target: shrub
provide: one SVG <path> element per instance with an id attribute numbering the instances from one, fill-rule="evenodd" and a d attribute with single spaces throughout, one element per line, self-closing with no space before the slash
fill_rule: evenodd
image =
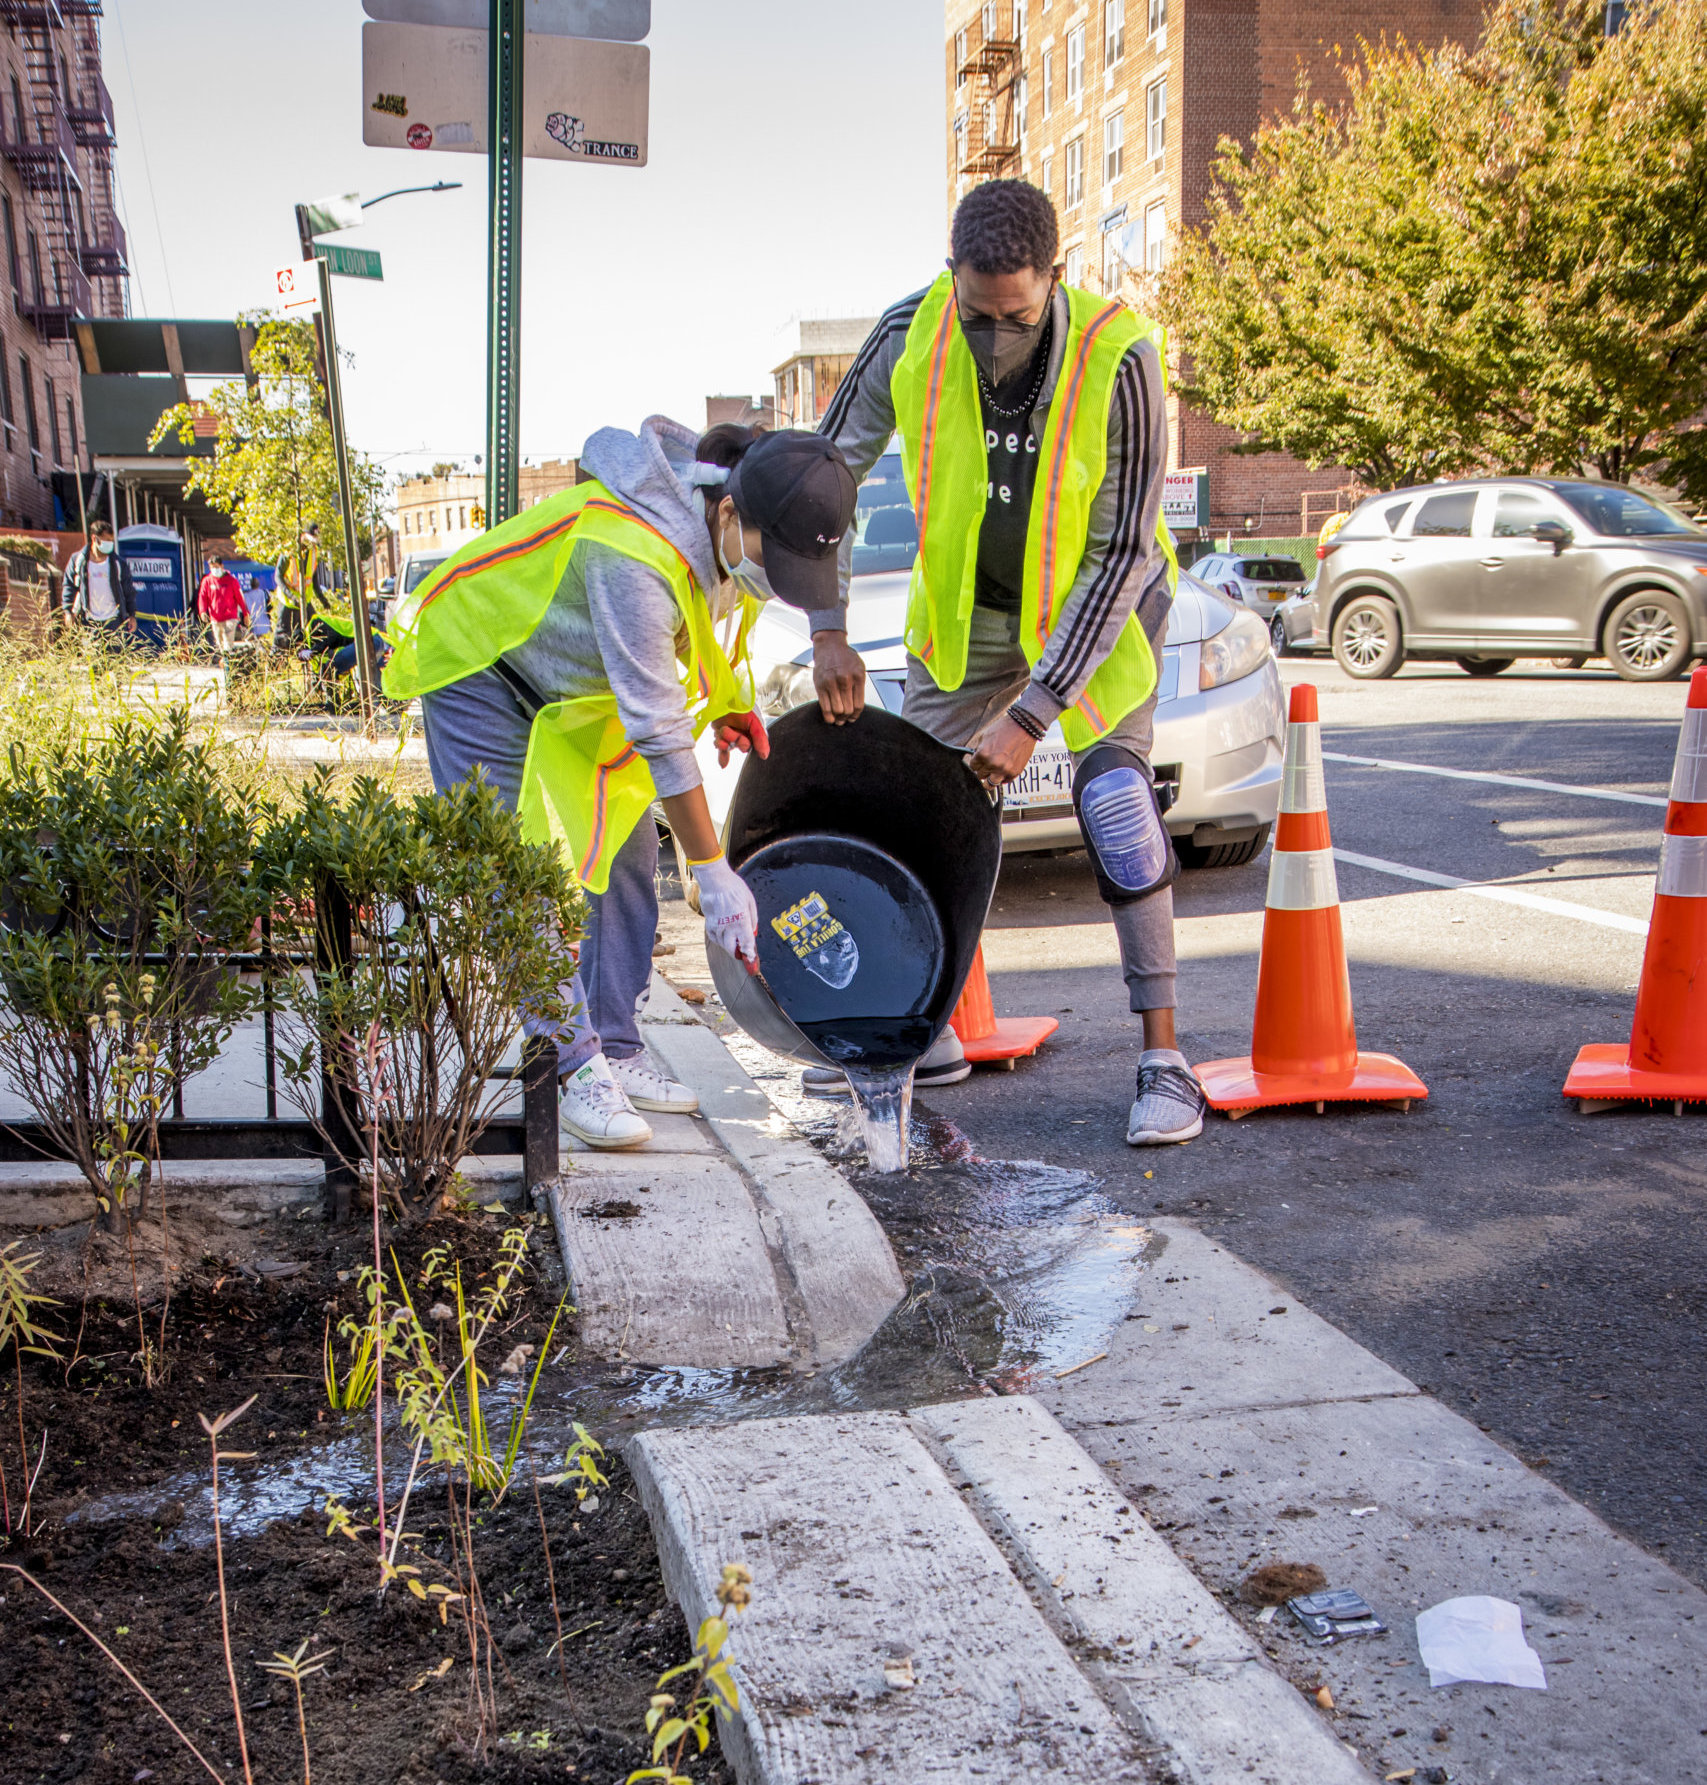
<path id="1" fill-rule="evenodd" d="M 506 1092 L 492 1077 L 520 1033 L 522 1007 L 549 1021 L 565 1016 L 561 986 L 571 973 L 570 947 L 583 917 L 582 897 L 555 848 L 524 843 L 519 822 L 484 782 L 404 799 L 373 777 L 360 778 L 341 804 L 325 772 L 305 789 L 299 810 L 277 822 L 263 842 L 264 876 L 276 907 L 277 947 L 314 956 L 318 969 L 279 982 L 284 1038 L 279 1060 L 289 1094 L 348 1172 L 377 1178 L 398 1213 L 425 1212 L 437 1203 Z"/>

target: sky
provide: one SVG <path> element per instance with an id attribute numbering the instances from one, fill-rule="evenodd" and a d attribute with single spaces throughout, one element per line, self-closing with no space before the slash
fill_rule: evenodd
<path id="1" fill-rule="evenodd" d="M 528 160 L 524 172 L 521 455 L 533 461 L 576 454 L 590 431 L 663 413 L 702 428 L 706 394 L 768 392 L 780 334 L 793 317 L 872 315 L 931 279 L 946 249 L 942 6 L 927 0 L 652 0 L 649 164 L 642 169 Z M 369 148 L 362 144 L 362 0 L 106 0 L 102 51 L 115 109 L 121 208 L 129 240 L 134 315 L 225 319 L 269 301 L 276 267 L 299 259 L 293 204 L 358 189 L 364 198 L 401 186 L 460 179 L 462 191 L 394 198 L 332 240 L 382 251 L 384 283 L 337 279 L 335 297 L 351 443 L 398 474 L 450 459 L 471 470 L 484 445 L 486 206 L 484 155 Z"/>

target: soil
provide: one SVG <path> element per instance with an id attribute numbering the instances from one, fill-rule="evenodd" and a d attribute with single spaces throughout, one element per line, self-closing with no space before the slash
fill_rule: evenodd
<path id="1" fill-rule="evenodd" d="M 647 1522 L 622 1462 L 611 1453 L 595 1510 L 578 1506 L 570 1487 L 540 1489 L 566 1660 L 560 1672 L 539 1515 L 526 1478 L 497 1506 L 474 1499 L 475 1568 L 494 1639 L 495 1726 L 482 1737 L 473 1703 L 468 1629 L 456 1604 L 447 1618 L 396 1585 L 380 1601 L 374 1536 L 328 1535 L 326 1514 L 311 1510 L 223 1542 L 232 1652 L 256 1785 L 299 1779 L 303 1763 L 292 1685 L 258 1667 L 305 1640 L 332 1659 L 302 1686 L 315 1777 L 344 1785 L 576 1779 L 610 1785 L 651 1761 L 643 1722 L 656 1675 L 689 1656 L 689 1635 L 664 1590 Z M 90 1271 L 88 1304 L 69 1294 L 65 1235 L 33 1234 L 25 1244 L 49 1250 L 63 1359 L 24 1359 L 24 1416 L 33 1460 L 44 1427 L 49 1441 L 35 1492 L 32 1535 L 0 1537 L 0 1563 L 23 1566 L 118 1653 L 225 1778 L 242 1777 L 222 1643 L 214 1546 L 186 1523 L 180 1483 L 209 1456 L 196 1414 L 216 1415 L 258 1398 L 222 1442 L 260 1460 L 222 1465 L 222 1476 L 285 1464 L 347 1416 L 328 1411 L 322 1377 L 325 1326 L 360 1308 L 356 1270 L 372 1250 L 361 1224 L 335 1235 L 288 1209 L 175 1273 L 159 1385 L 142 1383 L 135 1309 L 115 1293 L 115 1258 Z M 84 1635 L 15 1573 L 0 1574 L 0 1780 L 108 1784 L 205 1780 L 207 1773 Z M 513 1214 L 457 1213 L 387 1236 L 410 1279 L 429 1246 L 449 1246 L 471 1283 L 491 1267 Z M 405 1555 L 424 1585 L 462 1586 L 441 1470 L 411 1500 Z M 488 1346 L 495 1361 L 517 1343 L 540 1344 L 563 1287 L 548 1228 L 534 1228 L 526 1293 Z M 10 1367 L 0 1397 L 0 1448 L 15 1527 L 19 1498 L 17 1382 Z M 689 1768 L 696 1781 L 728 1781 L 715 1745 Z M 144 1289 L 147 1334 L 154 1339 L 161 1304 Z M 117 1494 L 129 1516 L 104 1518 L 97 1503 Z M 348 1504 L 358 1524 L 374 1515 L 355 1493 Z"/>

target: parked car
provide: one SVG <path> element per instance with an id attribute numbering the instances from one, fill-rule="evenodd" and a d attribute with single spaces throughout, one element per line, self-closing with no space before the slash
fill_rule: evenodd
<path id="1" fill-rule="evenodd" d="M 1174 792 L 1166 822 L 1186 867 L 1234 865 L 1251 860 L 1265 845 L 1278 808 L 1286 723 L 1280 682 L 1264 621 L 1229 602 L 1193 575 L 1181 575 L 1162 654 L 1152 762 L 1157 780 Z M 906 677 L 904 614 L 917 533 L 897 453 L 882 457 L 860 491 L 855 523 L 848 631 L 868 670 L 868 697 L 899 713 Z M 1073 811 L 1071 758 L 1057 725 L 1034 752 L 1026 772 L 1005 794 L 1004 850 L 1075 849 L 1083 845 Z M 807 616 L 773 601 L 755 624 L 752 648 L 761 710 L 771 718 L 814 699 Z M 713 817 L 722 826 L 741 760 L 721 770 L 708 735 L 697 746 Z"/>
<path id="2" fill-rule="evenodd" d="M 1314 601 L 1316 581 L 1314 577 L 1296 593 L 1287 598 L 1276 610 L 1270 623 L 1271 640 L 1276 656 L 1307 653 L 1314 650 Z"/>
<path id="3" fill-rule="evenodd" d="M 1496 478 L 1448 482 L 1392 492 L 1362 503 L 1338 532 L 1320 545 L 1312 637 L 1317 647 L 1329 646 L 1344 671 L 1360 680 L 1391 676 L 1407 658 L 1453 660 L 1472 675 L 1496 675 L 1521 656 L 1577 662 L 1601 654 L 1626 681 L 1657 681 L 1680 675 L 1694 656 L 1707 655 L 1707 532 L 1666 502 L 1622 485 L 1568 479 Z"/>
<path id="4" fill-rule="evenodd" d="M 1234 552 L 1215 552 L 1192 563 L 1191 574 L 1257 613 L 1267 624 L 1281 606 L 1298 593 L 1308 578 L 1304 567 L 1292 556 L 1256 555 Z"/>

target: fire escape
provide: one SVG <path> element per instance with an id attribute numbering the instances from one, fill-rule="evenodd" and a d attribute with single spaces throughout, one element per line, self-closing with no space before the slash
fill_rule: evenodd
<path id="1" fill-rule="evenodd" d="M 1016 90 L 1020 72 L 1020 45 L 1012 38 L 992 35 L 995 6 L 985 5 L 980 26 L 982 41 L 968 50 L 956 73 L 959 84 L 971 83 L 971 92 L 957 129 L 960 144 L 959 173 L 980 180 L 1002 177 L 1015 171 L 1020 156 L 1016 112 Z"/>
<path id="2" fill-rule="evenodd" d="M 23 53 L 23 74 L 11 76 L 9 91 L 0 92 L 0 154 L 13 163 L 30 198 L 23 241 L 6 245 L 14 256 L 21 312 L 45 339 L 71 339 L 76 317 L 96 314 L 91 273 L 103 280 L 101 314 L 124 315 L 125 287 L 125 246 L 113 205 L 111 150 L 114 141 L 111 100 L 100 77 L 99 0 L 0 0 L 0 19 L 11 26 Z M 90 182 L 87 190 L 78 165 L 78 148 L 87 151 Z M 66 53 L 67 41 L 77 57 L 76 83 Z"/>

